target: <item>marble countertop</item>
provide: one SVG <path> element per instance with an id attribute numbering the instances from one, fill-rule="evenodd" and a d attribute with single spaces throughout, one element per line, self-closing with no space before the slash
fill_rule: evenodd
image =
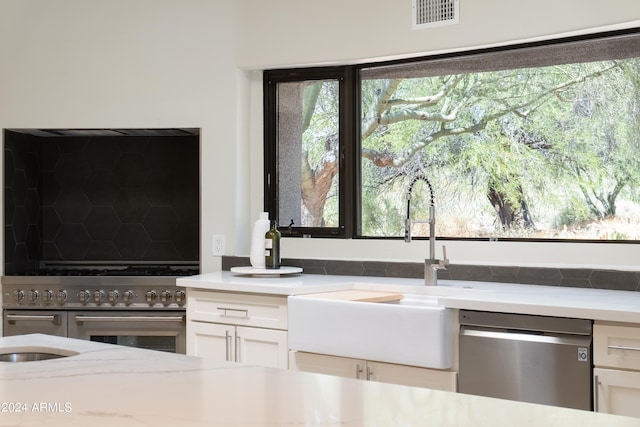
<path id="1" fill-rule="evenodd" d="M 552 427 L 584 426 L 639 427 L 640 419 L 623 417 L 410 387 L 340 378 L 331 376 L 217 362 L 199 358 L 35 334 L 0 338 L 2 352 L 15 351 L 25 347 L 61 349 L 80 353 L 74 356 L 40 362 L 0 363 L 0 426 L 104 427 L 277 426 L 289 425 L 398 426 L 481 427 L 485 426 Z"/>
<path id="2" fill-rule="evenodd" d="M 178 285 L 192 288 L 233 292 L 242 292 L 289 296 L 352 289 L 369 289 L 438 296 L 442 305 L 451 308 L 581 318 L 605 321 L 640 323 L 640 292 L 499 283 L 466 281 L 453 281 L 441 280 L 436 287 L 426 287 L 422 279 L 414 279 L 379 277 L 300 274 L 296 275 L 265 276 L 238 275 L 225 271 L 177 279 Z"/>

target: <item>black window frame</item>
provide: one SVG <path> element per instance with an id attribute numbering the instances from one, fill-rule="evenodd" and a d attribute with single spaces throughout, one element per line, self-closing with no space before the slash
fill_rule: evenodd
<path id="1" fill-rule="evenodd" d="M 354 65 L 265 70 L 263 74 L 264 153 L 264 208 L 272 220 L 278 219 L 278 196 L 277 192 L 278 170 L 277 123 L 276 119 L 277 83 L 336 78 L 340 81 L 340 178 L 339 227 L 331 228 L 286 226 L 281 224 L 279 228 L 283 236 L 306 237 L 334 237 L 352 239 L 397 240 L 403 236 L 362 236 L 361 225 L 361 166 L 362 158 L 359 154 L 362 148 L 361 133 L 360 104 L 361 72 L 365 70 L 401 67 L 432 61 L 440 67 L 448 61 L 464 60 L 468 57 L 499 53 L 509 54 L 522 49 L 537 48 L 541 50 L 541 57 L 545 54 L 544 49 L 548 49 L 556 55 L 563 45 L 574 43 L 583 45 L 592 41 L 596 44 L 594 48 L 595 56 L 607 54 L 606 41 L 621 36 L 634 36 L 636 40 L 640 39 L 640 27 L 532 42 L 520 43 L 496 47 L 473 49 L 455 52 L 414 57 L 395 60 L 361 63 Z M 516 238 L 499 238 L 504 241 L 545 242 L 611 243 L 640 243 L 640 240 L 598 240 L 576 239 Z M 481 241 L 492 240 L 487 237 L 447 237 L 435 236 L 440 240 Z"/>
<path id="2" fill-rule="evenodd" d="M 349 238 L 353 237 L 353 228 L 355 217 L 351 203 L 354 197 L 355 183 L 352 169 L 356 150 L 354 143 L 357 134 L 354 125 L 354 100 L 357 99 L 354 67 L 349 66 L 336 66 L 293 69 L 268 70 L 263 73 L 264 109 L 264 208 L 271 220 L 279 221 L 279 198 L 277 185 L 279 181 L 278 164 L 278 142 L 277 111 L 273 106 L 277 105 L 277 85 L 281 83 L 336 79 L 339 83 L 339 194 L 339 227 L 302 227 L 295 225 L 286 226 L 280 221 L 278 228 L 283 236 L 298 237 L 326 237 Z"/>

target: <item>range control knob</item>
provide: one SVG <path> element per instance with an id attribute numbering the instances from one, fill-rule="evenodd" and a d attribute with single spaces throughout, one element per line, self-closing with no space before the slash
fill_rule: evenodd
<path id="1" fill-rule="evenodd" d="M 27 294 L 27 301 L 30 302 L 34 303 L 37 301 L 38 297 L 38 291 L 34 289 L 31 289 Z"/>
<path id="2" fill-rule="evenodd" d="M 172 296 L 171 292 L 167 290 L 163 290 L 160 295 L 160 299 L 163 304 L 168 304 L 171 302 Z"/>
<path id="3" fill-rule="evenodd" d="M 147 303 L 152 304 L 155 302 L 158 297 L 158 296 L 155 290 L 151 290 L 146 292 L 146 299 Z"/>
<path id="4" fill-rule="evenodd" d="M 64 290 L 58 290 L 56 294 L 56 299 L 57 303 L 62 304 L 63 304 L 66 302 L 67 298 L 67 292 Z"/>
<path id="5" fill-rule="evenodd" d="M 53 300 L 53 293 L 52 291 L 47 289 L 42 292 L 42 301 L 47 304 L 52 302 Z"/>
<path id="6" fill-rule="evenodd" d="M 129 304 L 132 303 L 135 297 L 135 293 L 131 290 L 128 290 L 123 293 L 122 299 L 125 304 Z"/>
<path id="7" fill-rule="evenodd" d="M 175 292 L 175 301 L 179 304 L 181 305 L 185 303 L 186 301 L 186 295 L 185 291 L 181 290 L 179 290 Z"/>
<path id="8" fill-rule="evenodd" d="M 14 293 L 14 299 L 18 302 L 22 302 L 24 299 L 25 295 L 23 290 L 16 290 Z"/>
<path id="9" fill-rule="evenodd" d="M 116 290 L 110 290 L 107 295 L 107 300 L 108 298 L 109 303 L 114 304 L 118 301 L 119 297 L 119 292 Z"/>
<path id="10" fill-rule="evenodd" d="M 96 304 L 101 304 L 105 296 L 105 295 L 104 291 L 100 290 L 96 290 L 93 294 L 93 299 Z"/>
<path id="11" fill-rule="evenodd" d="M 91 298 L 91 293 L 87 290 L 83 290 L 78 293 L 78 297 L 79 301 L 83 304 L 85 304 L 89 302 Z"/>

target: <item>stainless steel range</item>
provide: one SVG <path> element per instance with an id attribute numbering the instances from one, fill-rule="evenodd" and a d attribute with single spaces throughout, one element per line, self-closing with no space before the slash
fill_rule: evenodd
<path id="1" fill-rule="evenodd" d="M 105 266 L 49 266 L 39 271 L 39 276 L 2 276 L 3 308 L 3 332 L 5 336 L 33 333 L 42 333 L 186 354 L 186 337 L 185 333 L 186 299 L 185 288 L 176 287 L 175 278 L 199 273 L 197 266 L 147 266 L 135 265 L 123 267 Z"/>

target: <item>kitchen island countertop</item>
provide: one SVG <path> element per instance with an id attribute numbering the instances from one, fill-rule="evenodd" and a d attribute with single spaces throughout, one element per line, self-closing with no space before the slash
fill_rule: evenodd
<path id="1" fill-rule="evenodd" d="M 297 425 L 388 426 L 519 426 L 602 426 L 615 427 L 640 426 L 640 419 L 623 417 L 460 394 L 306 373 L 217 362 L 199 358 L 50 336 L 36 334 L 0 338 L 2 352 L 15 351 L 21 348 L 51 348 L 79 352 L 75 356 L 40 362 L 0 363 L 0 426 L 84 426 L 155 426 L 272 426 Z"/>

